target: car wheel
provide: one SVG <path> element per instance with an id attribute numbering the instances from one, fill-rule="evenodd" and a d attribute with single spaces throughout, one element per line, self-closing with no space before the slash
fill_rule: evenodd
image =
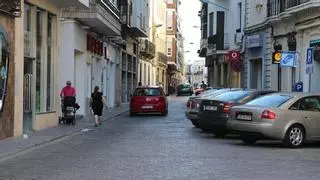
<path id="1" fill-rule="evenodd" d="M 218 137 L 222 138 L 226 136 L 227 132 L 228 131 L 214 131 L 213 134 L 217 137 Z"/>
<path id="2" fill-rule="evenodd" d="M 283 143 L 285 147 L 296 148 L 297 148 L 303 145 L 305 138 L 305 132 L 304 128 L 300 125 L 292 125 L 287 131 L 283 140 Z"/>
<path id="3" fill-rule="evenodd" d="M 252 145 L 255 144 L 258 139 L 256 137 L 250 136 L 241 136 L 240 138 L 244 143 L 248 145 Z"/>

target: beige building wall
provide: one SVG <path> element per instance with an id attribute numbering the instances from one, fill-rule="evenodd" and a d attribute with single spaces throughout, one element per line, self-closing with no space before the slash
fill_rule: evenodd
<path id="1" fill-rule="evenodd" d="M 23 132 L 23 81 L 24 59 L 24 42 L 23 21 L 23 17 L 24 13 L 22 10 L 22 15 L 20 18 L 16 18 L 15 21 L 15 40 L 14 44 L 15 48 L 14 60 L 15 64 L 15 81 L 14 112 L 14 126 L 13 135 L 16 136 L 20 136 Z M 21 3 L 22 8 L 21 8 L 23 11 L 24 7 L 24 3 Z"/>
<path id="2" fill-rule="evenodd" d="M 60 25 L 59 21 L 60 19 L 59 8 L 57 7 L 47 0 L 29 0 L 29 3 L 38 7 L 39 7 L 56 15 L 56 18 L 54 18 L 53 25 L 54 32 L 53 35 L 52 42 L 54 50 L 53 49 L 53 54 L 52 58 L 53 62 L 53 67 L 54 73 L 53 71 L 54 87 L 55 92 L 54 95 L 54 106 L 52 112 L 36 113 L 35 118 L 33 122 L 33 129 L 37 131 L 43 129 L 56 126 L 58 122 L 58 117 L 60 114 L 61 109 L 60 108 L 60 99 L 59 95 L 60 91 L 58 84 L 58 77 L 59 57 L 60 59 L 59 50 L 59 33 Z"/>

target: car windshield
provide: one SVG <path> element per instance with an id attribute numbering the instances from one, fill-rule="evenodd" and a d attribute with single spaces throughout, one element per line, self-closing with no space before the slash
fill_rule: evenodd
<path id="1" fill-rule="evenodd" d="M 236 101 L 250 94 L 249 93 L 248 91 L 229 91 L 231 92 L 226 92 L 215 97 L 215 99 L 223 101 Z"/>
<path id="2" fill-rule="evenodd" d="M 158 88 L 137 88 L 134 93 L 133 96 L 158 96 L 163 95 L 163 92 Z"/>
<path id="3" fill-rule="evenodd" d="M 245 104 L 250 105 L 256 106 L 271 107 L 279 107 L 286 102 L 292 98 L 292 96 L 284 95 L 267 95 L 253 100 Z"/>

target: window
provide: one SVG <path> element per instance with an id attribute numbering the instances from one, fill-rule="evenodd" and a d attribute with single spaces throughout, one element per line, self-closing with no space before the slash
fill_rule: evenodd
<path id="1" fill-rule="evenodd" d="M 9 38 L 6 36 L 6 32 L 1 31 L 3 29 L 0 24 L 0 72 L 0 111 L 2 111 L 2 107 L 3 109 L 6 94 L 7 86 L 8 69 L 9 61 L 9 54 L 8 49 L 9 51 L 9 46 L 7 40 L 5 39 Z"/>
<path id="2" fill-rule="evenodd" d="M 172 10 L 168 10 L 167 13 L 167 30 L 172 30 L 173 28 L 173 11 Z"/>
<path id="3" fill-rule="evenodd" d="M 292 98 L 293 98 L 292 96 L 282 95 L 266 95 L 253 100 L 245 104 L 248 105 L 256 106 L 273 107 L 279 107 L 286 102 Z"/>
<path id="4" fill-rule="evenodd" d="M 159 88 L 137 88 L 134 93 L 133 96 L 162 96 L 164 95 L 163 91 Z"/>
<path id="5" fill-rule="evenodd" d="M 215 33 L 213 32 L 214 28 L 214 12 L 211 12 L 209 16 L 209 25 L 210 23 L 209 30 L 209 36 L 211 36 Z"/>
<path id="6" fill-rule="evenodd" d="M 289 109 L 291 110 L 295 110 L 310 111 L 314 111 L 319 112 L 320 110 L 320 97 L 316 96 L 312 96 L 314 97 L 309 97 L 303 98 L 294 103 Z"/>
<path id="7" fill-rule="evenodd" d="M 237 101 L 237 100 L 242 98 L 248 95 L 250 93 L 246 91 L 229 91 L 231 92 L 227 92 L 217 96 L 215 98 L 219 100 L 226 101 Z"/>
<path id="8" fill-rule="evenodd" d="M 168 56 L 172 56 L 172 49 L 170 48 L 168 48 L 167 56 L 168 54 Z"/>
<path id="9" fill-rule="evenodd" d="M 41 101 L 41 95 L 43 98 L 43 85 L 41 82 L 41 77 L 45 76 L 44 75 L 41 67 L 43 59 L 41 55 L 42 39 L 42 14 L 43 14 L 42 10 L 38 9 L 37 8 L 36 17 L 36 112 L 43 112 L 44 110 L 44 109 L 40 107 L 43 107 L 43 101 Z"/>
<path id="10" fill-rule="evenodd" d="M 239 21 L 238 26 L 239 24 L 238 30 L 237 28 L 236 32 L 239 33 L 241 32 L 242 24 L 242 3 L 240 3 L 242 2 L 238 3 L 238 11 Z"/>
<path id="11" fill-rule="evenodd" d="M 53 24 L 56 19 L 55 15 L 48 13 L 47 16 L 43 9 L 37 8 L 36 15 L 36 28 L 35 26 L 36 34 L 36 113 L 43 112 L 48 112 L 54 110 L 55 97 L 54 76 L 54 52 L 53 40 L 54 38 L 55 32 Z M 43 36 L 45 32 L 46 36 Z"/>

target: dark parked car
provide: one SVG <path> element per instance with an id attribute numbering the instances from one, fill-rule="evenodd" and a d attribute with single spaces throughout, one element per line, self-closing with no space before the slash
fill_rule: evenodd
<path id="1" fill-rule="evenodd" d="M 200 128 L 199 123 L 199 119 L 198 114 L 200 106 L 203 100 L 210 99 L 215 97 L 226 92 L 238 90 L 242 90 L 238 88 L 229 89 L 231 88 L 227 88 L 225 89 L 213 90 L 209 90 L 207 91 L 203 94 L 199 96 L 194 96 L 189 98 L 187 105 L 187 110 L 185 111 L 185 115 L 192 123 L 195 127 Z M 209 129 L 203 129 L 203 130 L 207 131 Z"/>
<path id="2" fill-rule="evenodd" d="M 190 95 L 190 97 L 193 93 L 193 87 L 189 84 L 180 84 L 179 86 L 178 84 L 177 91 L 177 96 L 184 95 Z"/>
<path id="3" fill-rule="evenodd" d="M 232 106 L 244 104 L 258 97 L 269 94 L 273 93 L 276 91 L 266 90 L 235 90 L 237 91 L 232 91 L 221 94 L 210 99 L 203 100 L 199 107 L 199 111 L 198 115 L 199 119 L 199 124 L 200 128 L 204 129 L 208 129 L 214 133 L 217 136 L 224 137 L 228 132 L 227 125 L 227 121 L 230 116 L 230 111 Z"/>

